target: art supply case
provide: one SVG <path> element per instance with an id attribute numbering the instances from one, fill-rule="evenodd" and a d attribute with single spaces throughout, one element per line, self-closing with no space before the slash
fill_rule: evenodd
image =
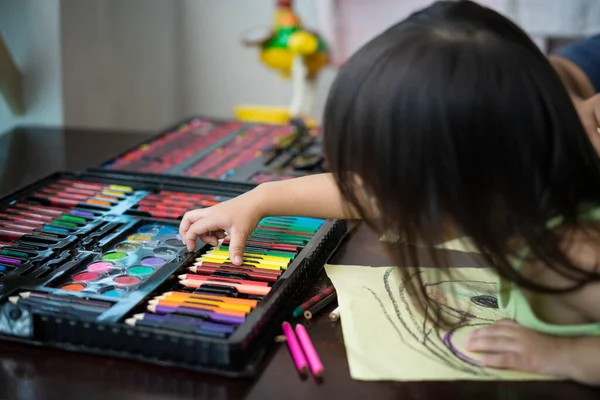
<path id="1" fill-rule="evenodd" d="M 85 353 L 109 356 L 232 376 L 248 376 L 253 374 L 280 327 L 282 321 L 287 318 L 345 235 L 346 229 L 343 221 L 322 221 L 308 243 L 302 246 L 267 294 L 228 337 L 209 337 L 190 332 L 155 327 L 126 325 L 125 321 L 147 310 L 149 300 L 163 293 L 182 289 L 177 276 L 185 273 L 198 257 L 206 257 L 211 246 L 200 242 L 197 252 L 189 253 L 177 235 L 179 222 L 176 218 L 153 218 L 149 212 L 139 209 L 142 200 L 165 193 L 171 198 L 185 192 L 184 198 L 203 195 L 222 200 L 241 194 L 254 186 L 245 184 L 165 176 L 149 176 L 105 171 L 82 173 L 56 173 L 1 199 L 0 212 L 31 219 L 43 210 L 52 214 L 52 220 L 26 234 L 16 229 L 0 250 L 0 265 L 10 267 L 0 273 L 0 339 L 9 340 Z M 61 188 L 78 204 L 51 195 Z M 96 190 L 100 194 L 87 200 L 84 194 Z M 23 235 L 15 239 L 15 232 Z"/>
<path id="2" fill-rule="evenodd" d="M 317 173 L 325 172 L 324 167 L 322 136 L 319 130 L 299 123 L 284 125 L 277 125 L 241 122 L 234 120 L 195 117 L 184 121 L 124 152 L 90 171 L 116 171 L 137 172 L 145 174 L 161 174 L 240 182 L 260 183 L 268 181 L 287 179 Z"/>

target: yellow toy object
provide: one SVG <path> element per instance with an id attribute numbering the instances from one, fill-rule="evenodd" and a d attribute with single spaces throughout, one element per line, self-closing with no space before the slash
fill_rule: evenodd
<path id="1" fill-rule="evenodd" d="M 299 18 L 293 11 L 292 0 L 277 0 L 274 23 L 273 27 L 266 32 L 258 32 L 254 30 L 246 33 L 243 41 L 246 45 L 260 47 L 260 60 L 271 68 L 277 70 L 282 77 L 287 79 L 291 78 L 293 87 L 293 97 L 290 107 L 238 106 L 235 111 L 237 118 L 243 120 L 256 122 L 285 123 L 294 118 L 308 117 L 312 108 L 316 89 L 316 79 L 320 71 L 329 61 L 329 54 L 324 41 L 317 33 L 304 29 Z"/>

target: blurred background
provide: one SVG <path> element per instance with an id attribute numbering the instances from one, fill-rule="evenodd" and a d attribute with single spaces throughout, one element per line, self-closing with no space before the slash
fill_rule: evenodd
<path id="1" fill-rule="evenodd" d="M 0 0 L 0 33 L 8 53 L 21 75 L 19 87 L 24 107 L 22 115 L 14 111 L 0 90 L 0 132 L 5 132 L 16 126 L 29 125 L 156 131 L 190 116 L 232 117 L 232 110 L 237 104 L 250 103 L 270 105 L 286 105 L 291 97 L 292 85 L 261 63 L 257 49 L 244 47 L 241 42 L 241 33 L 249 28 L 272 25 L 276 0 Z M 313 114 L 318 120 L 329 87 L 335 76 L 336 68 L 365 41 L 417 9 L 433 2 L 429 0 L 295 0 L 294 6 L 304 25 L 321 33 L 331 49 L 332 63 L 320 73 Z M 600 31 L 600 0 L 479 0 L 508 16 L 527 31 L 545 52 L 563 44 Z"/>

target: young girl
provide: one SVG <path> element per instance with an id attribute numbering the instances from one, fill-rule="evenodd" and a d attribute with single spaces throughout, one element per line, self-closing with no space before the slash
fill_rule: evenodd
<path id="1" fill-rule="evenodd" d="M 368 43 L 342 67 L 330 93 L 324 116 L 325 151 L 333 173 L 263 184 L 248 193 L 214 207 L 187 212 L 179 230 L 191 251 L 197 237 L 214 246 L 226 231 L 231 237 L 230 256 L 235 265 L 241 263 L 245 241 L 262 217 L 273 215 L 296 215 L 326 218 L 363 218 L 377 233 L 394 232 L 408 242 L 433 246 L 450 238 L 449 233 L 469 237 L 501 277 L 499 302 L 511 318 L 472 333 L 466 349 L 484 354 L 483 365 L 561 376 L 590 384 L 600 384 L 600 232 L 600 164 L 567 92 L 545 56 L 519 28 L 495 12 L 468 1 L 436 3 L 392 27 Z M 401 265 L 419 265 L 414 253 L 404 254 L 405 246 L 389 245 L 390 256 Z"/>

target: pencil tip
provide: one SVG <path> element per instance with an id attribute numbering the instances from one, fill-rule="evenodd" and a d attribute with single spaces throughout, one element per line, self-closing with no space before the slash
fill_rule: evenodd
<path id="1" fill-rule="evenodd" d="M 134 318 L 128 318 L 130 319 L 126 319 L 125 322 L 126 324 L 131 326 L 135 326 L 137 320 Z"/>
<path id="2" fill-rule="evenodd" d="M 9 301 L 14 304 L 18 304 L 17 303 L 19 299 L 19 296 L 11 296 L 13 297 L 9 297 Z"/>

